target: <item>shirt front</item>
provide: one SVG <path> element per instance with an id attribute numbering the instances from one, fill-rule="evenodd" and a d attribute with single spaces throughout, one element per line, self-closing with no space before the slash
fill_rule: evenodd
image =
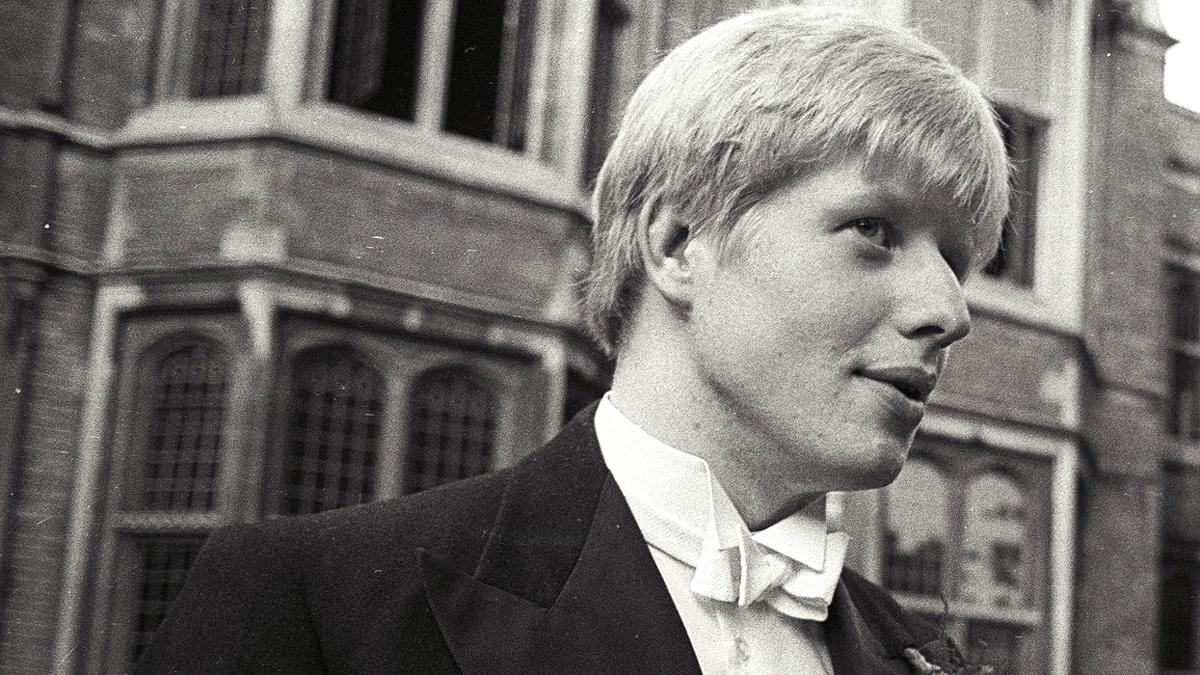
<path id="1" fill-rule="evenodd" d="M 845 533 L 827 531 L 823 498 L 763 531 L 751 533 L 703 459 L 675 449 L 653 438 L 623 415 L 611 401 L 611 392 L 599 403 L 594 424 L 604 460 L 625 497 L 683 623 L 704 673 L 834 673 L 824 638 L 825 607 L 842 566 L 847 540 Z M 773 560 L 786 560 L 805 575 L 820 577 L 816 586 L 824 589 L 816 607 L 798 603 L 781 589 L 771 589 L 760 595 L 747 587 L 745 568 L 742 572 L 740 594 L 736 571 L 732 581 L 711 580 L 706 577 L 722 566 L 710 564 L 714 547 L 730 554 L 731 564 L 738 564 L 738 551 L 760 547 Z"/>

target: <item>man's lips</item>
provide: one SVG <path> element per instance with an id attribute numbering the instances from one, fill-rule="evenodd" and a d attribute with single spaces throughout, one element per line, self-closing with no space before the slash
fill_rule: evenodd
<path id="1" fill-rule="evenodd" d="M 922 403 L 926 402 L 934 388 L 938 378 L 937 372 L 920 366 L 904 365 L 898 365 L 888 366 L 863 367 L 858 373 L 865 377 L 888 384 L 894 387 L 911 400 Z"/>

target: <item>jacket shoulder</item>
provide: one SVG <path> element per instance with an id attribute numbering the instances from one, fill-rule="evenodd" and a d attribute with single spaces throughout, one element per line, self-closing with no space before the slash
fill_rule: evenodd
<path id="1" fill-rule="evenodd" d="M 194 672 L 200 663 L 204 672 L 323 672 L 330 663 L 346 664 L 383 657 L 355 654 L 355 648 L 382 634 L 422 636 L 432 644 L 420 656 L 430 672 L 440 671 L 448 655 L 428 624 L 417 551 L 424 549 L 467 566 L 483 547 L 506 483 L 504 471 L 415 495 L 308 516 L 283 518 L 223 527 L 212 534 L 193 565 L 186 583 L 139 664 L 139 673 Z"/>
<path id="2" fill-rule="evenodd" d="M 447 559 L 464 562 L 481 550 L 504 497 L 510 471 L 503 470 L 411 495 L 302 517 L 280 518 L 248 526 L 257 530 L 257 536 L 279 541 L 282 546 L 303 551 L 311 562 L 328 565 L 351 560 L 358 566 L 378 556 L 393 556 L 424 549 Z"/>

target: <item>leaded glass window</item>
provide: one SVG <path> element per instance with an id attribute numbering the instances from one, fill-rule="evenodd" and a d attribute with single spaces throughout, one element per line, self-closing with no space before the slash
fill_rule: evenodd
<path id="1" fill-rule="evenodd" d="M 468 6 L 464 3 L 456 14 L 453 28 L 449 78 L 446 91 L 447 103 L 444 112 L 443 128 L 447 131 L 499 144 L 515 150 L 522 150 L 525 145 L 525 126 L 528 110 L 533 28 L 537 4 L 534 0 L 475 0 Z"/>
<path id="2" fill-rule="evenodd" d="M 948 520 L 949 508 L 949 495 L 946 480 L 938 468 L 926 460 L 910 459 L 894 482 L 886 491 L 886 525 L 884 533 L 884 585 L 891 590 L 939 597 L 943 592 L 944 567 L 950 527 Z"/>
<path id="3" fill-rule="evenodd" d="M 286 438 L 280 485 L 283 493 L 281 511 L 286 514 L 304 514 L 368 502 L 374 497 L 376 489 L 375 477 L 383 400 L 383 383 L 379 374 L 345 348 L 303 352 L 294 362 L 288 403 Z"/>
<path id="4" fill-rule="evenodd" d="M 973 478 L 968 485 L 965 500 L 965 527 L 962 559 L 960 598 L 973 604 L 1006 607 L 1022 605 L 1027 575 L 1028 519 L 1024 496 L 1019 484 L 1000 472 L 989 471 Z"/>
<path id="5" fill-rule="evenodd" d="M 231 362 L 225 349 L 215 341 L 183 333 L 138 351 L 139 367 L 128 369 L 138 377 L 121 400 L 132 410 L 117 437 L 132 441 L 120 486 L 121 495 L 109 520 L 115 529 L 117 548 L 110 626 L 117 632 L 109 636 L 108 671 L 125 672 L 144 650 L 180 589 L 209 529 L 219 519 L 225 493 L 220 484 L 228 458 L 225 445 Z"/>
<path id="6" fill-rule="evenodd" d="M 139 507 L 148 511 L 211 510 L 215 505 L 227 379 L 225 359 L 209 343 L 195 343 L 171 352 L 158 363 L 154 371 L 152 392 L 153 406 L 147 428 L 147 442 L 142 469 Z"/>
<path id="7" fill-rule="evenodd" d="M 470 371 L 456 367 L 426 372 L 415 384 L 411 400 L 409 422 L 410 431 L 406 459 L 405 492 L 416 492 L 448 482 L 484 473 L 489 469 L 494 447 L 496 420 L 496 399 L 492 386 Z"/>
<path id="8" fill-rule="evenodd" d="M 883 491 L 882 579 L 903 606 L 932 620 L 974 657 L 995 667 L 995 671 L 1012 674 L 1044 672 L 1048 636 L 1045 616 L 1049 507 L 1052 463 L 1047 457 L 931 439 L 919 445 L 893 484 Z"/>
<path id="9" fill-rule="evenodd" d="M 181 590 L 190 568 L 203 544 L 203 536 L 138 536 L 134 543 L 137 566 L 137 582 L 134 590 L 137 604 L 131 640 L 131 660 L 135 661 L 149 644 L 154 632 L 165 617 L 170 605 Z"/>
<path id="10" fill-rule="evenodd" d="M 621 114 L 615 86 L 621 64 L 618 58 L 618 37 L 629 22 L 629 13 L 618 0 L 600 0 L 597 9 L 597 25 L 592 60 L 592 85 L 590 93 L 588 143 L 585 164 L 586 177 L 590 182 L 597 176 L 606 156 L 612 140 L 611 136 L 613 123 Z"/>

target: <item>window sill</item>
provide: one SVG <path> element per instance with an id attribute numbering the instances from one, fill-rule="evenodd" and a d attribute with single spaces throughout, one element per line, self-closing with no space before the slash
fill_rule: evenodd
<path id="1" fill-rule="evenodd" d="M 1039 295 L 1034 287 L 1019 286 L 1010 282 L 994 279 L 978 273 L 969 280 L 965 287 L 965 292 L 970 309 L 974 314 L 1006 319 L 1029 327 L 1041 329 L 1066 336 L 1077 336 L 1081 330 L 1078 324 L 1064 311 L 1054 308 Z"/>
<path id="2" fill-rule="evenodd" d="M 949 616 L 953 618 L 984 621 L 1014 625 L 1034 626 L 1042 624 L 1042 613 L 1032 609 L 1016 607 L 995 607 L 975 605 L 958 601 L 949 601 L 945 606 L 941 598 L 898 592 L 893 592 L 894 599 L 907 609 L 929 615 L 940 616 L 948 610 Z"/>
<path id="3" fill-rule="evenodd" d="M 218 511 L 152 511 L 146 512 L 124 511 L 114 514 L 112 524 L 115 529 L 128 533 L 185 534 L 206 532 L 228 523 L 228 518 Z"/>
<path id="4" fill-rule="evenodd" d="M 402 121 L 390 120 L 326 102 L 279 109 L 267 96 L 242 96 L 212 99 L 161 101 L 133 116 L 115 137 L 113 145 L 118 148 L 192 144 L 275 138 L 343 154 L 568 211 L 588 217 L 588 196 L 580 182 L 552 165 L 488 143 L 427 130 Z"/>
<path id="5" fill-rule="evenodd" d="M 112 139 L 114 147 L 120 148 L 222 141 L 268 136 L 278 122 L 275 111 L 266 98 L 261 96 L 238 96 L 232 97 L 193 100 L 171 99 L 160 101 L 134 114 Z"/>

